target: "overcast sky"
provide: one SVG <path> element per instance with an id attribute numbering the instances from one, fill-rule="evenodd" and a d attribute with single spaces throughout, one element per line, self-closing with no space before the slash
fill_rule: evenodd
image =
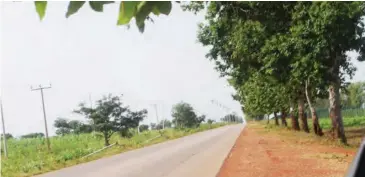
<path id="1" fill-rule="evenodd" d="M 119 94 L 124 94 L 125 103 L 135 110 L 145 108 L 149 111 L 146 123 L 156 120 L 155 112 L 151 104 L 157 103 L 159 116 L 171 119 L 171 109 L 172 105 L 182 100 L 192 104 L 199 114 L 207 114 L 208 118 L 218 118 L 226 114 L 226 111 L 213 104 L 210 100 L 215 99 L 241 115 L 239 103 L 232 100 L 231 96 L 233 89 L 229 87 L 225 79 L 219 77 L 212 62 L 205 58 L 207 51 L 196 40 L 197 24 L 203 19 L 203 15 L 196 15 L 186 12 L 182 12 L 178 6 L 174 6 L 170 16 L 163 16 L 155 18 L 155 23 L 146 25 L 145 33 L 140 34 L 133 23 L 130 29 L 116 26 L 118 8 L 117 4 L 105 6 L 104 13 L 93 12 L 86 4 L 77 14 L 66 19 L 64 14 L 67 7 L 66 2 L 49 2 L 46 16 L 41 23 L 31 2 L 6 2 L 2 4 L 1 21 L 1 83 L 4 111 L 7 131 L 16 135 L 20 135 L 31 132 L 44 132 L 44 126 L 40 93 L 30 91 L 30 85 L 34 86 L 52 84 L 52 88 L 44 91 L 48 124 L 51 134 L 54 134 L 53 122 L 58 117 L 85 120 L 83 118 L 71 113 L 81 101 L 89 102 L 89 92 L 93 101 L 108 93 Z"/>
<path id="2" fill-rule="evenodd" d="M 52 88 L 44 91 L 49 131 L 54 134 L 53 122 L 58 117 L 85 120 L 84 118 L 71 113 L 77 106 L 81 102 L 89 103 L 89 93 L 93 101 L 108 93 L 119 94 L 124 94 L 125 103 L 135 110 L 145 108 L 149 111 L 148 118 L 143 122 L 148 123 L 156 120 L 155 112 L 151 104 L 157 103 L 159 116 L 171 119 L 171 109 L 172 105 L 182 100 L 192 104 L 199 114 L 205 114 L 210 118 L 216 119 L 225 115 L 226 111 L 211 103 L 212 98 L 216 100 L 235 111 L 241 115 L 240 105 L 230 97 L 233 92 L 224 78 L 219 78 L 218 72 L 214 70 L 214 64 L 204 57 L 208 50 L 196 41 L 197 23 L 203 20 L 203 14 L 194 15 L 183 11 L 175 4 L 170 15 L 155 18 L 155 23 L 146 25 L 145 33 L 140 35 L 133 22 L 130 29 L 116 26 L 118 7 L 117 3 L 105 6 L 104 13 L 93 12 L 86 4 L 77 14 L 66 19 L 64 15 L 67 7 L 66 2 L 49 2 L 46 17 L 41 23 L 31 2 L 4 2 L 1 9 L 1 83 L 3 104 L 7 131 L 17 136 L 32 132 L 44 132 L 44 127 L 40 92 L 30 91 L 30 86 L 47 85 L 51 82 Z M 365 63 L 355 62 L 358 69 L 354 80 L 358 81 L 365 76 Z"/>

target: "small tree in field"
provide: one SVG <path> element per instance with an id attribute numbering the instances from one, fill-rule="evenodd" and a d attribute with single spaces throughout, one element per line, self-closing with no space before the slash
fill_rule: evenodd
<path id="1" fill-rule="evenodd" d="M 193 108 L 190 104 L 182 102 L 180 102 L 173 107 L 172 112 L 173 122 L 175 125 L 175 127 L 182 128 L 190 128 L 199 126 L 201 122 L 203 122 L 205 119 L 205 115 L 203 115 L 198 117 L 195 113 Z"/>
<path id="2" fill-rule="evenodd" d="M 215 121 L 211 119 L 208 119 L 207 122 L 209 125 L 210 128 L 211 126 Z"/>
<path id="3" fill-rule="evenodd" d="M 208 119 L 207 122 L 209 124 L 213 124 L 215 121 L 211 119 Z"/>
<path id="4" fill-rule="evenodd" d="M 122 137 L 127 132 L 129 128 L 136 128 L 146 115 L 148 111 L 144 110 L 135 112 L 131 112 L 128 107 L 123 105 L 121 101 L 120 97 L 116 96 L 108 95 L 97 101 L 97 106 L 94 108 L 89 108 L 82 104 L 79 105 L 80 109 L 74 112 L 84 115 L 89 119 L 93 120 L 95 126 L 95 130 L 103 134 L 105 146 L 108 146 L 110 138 L 115 132 L 121 132 Z"/>

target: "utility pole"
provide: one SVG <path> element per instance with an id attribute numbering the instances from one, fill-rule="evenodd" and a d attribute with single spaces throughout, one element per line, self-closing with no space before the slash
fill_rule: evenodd
<path id="1" fill-rule="evenodd" d="M 157 104 L 153 104 L 155 110 L 157 123 L 156 124 L 156 128 L 158 126 L 159 122 L 158 115 Z"/>
<path id="2" fill-rule="evenodd" d="M 92 127 L 93 131 L 92 130 L 92 135 L 95 135 L 95 126 L 94 121 L 95 120 L 91 119 L 92 123 Z M 89 98 L 90 108 L 92 111 L 93 107 L 91 96 L 91 93 L 89 93 Z M 90 116 L 89 117 L 90 119 Z"/>
<path id="3" fill-rule="evenodd" d="M 4 117 L 3 110 L 2 100 L 0 98 L 0 105 L 1 111 L 2 123 L 3 139 L 4 143 L 3 141 L 4 145 L 4 156 L 7 158 L 8 157 L 7 144 L 6 134 L 5 127 Z"/>
<path id="4" fill-rule="evenodd" d="M 163 116 L 162 121 L 162 128 L 164 131 L 165 125 L 165 118 Z M 163 111 L 163 104 L 162 106 L 162 113 Z"/>
<path id="5" fill-rule="evenodd" d="M 34 89 L 31 86 L 31 91 L 35 91 L 40 90 L 41 94 L 42 103 L 43 109 L 44 121 L 45 129 L 45 133 L 46 137 L 47 145 L 48 150 L 50 150 L 50 144 L 48 134 L 47 122 L 45 108 L 44 100 L 43 91 L 45 89 L 50 89 L 51 87 L 51 85 L 50 85 L 47 87 L 42 87 L 40 84 L 39 87 Z"/>

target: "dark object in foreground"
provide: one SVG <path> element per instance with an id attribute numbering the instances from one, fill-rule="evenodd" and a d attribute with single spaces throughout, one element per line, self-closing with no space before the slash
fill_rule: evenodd
<path id="1" fill-rule="evenodd" d="M 346 177 L 365 177 L 365 139 L 364 139 L 351 165 L 349 169 Z"/>

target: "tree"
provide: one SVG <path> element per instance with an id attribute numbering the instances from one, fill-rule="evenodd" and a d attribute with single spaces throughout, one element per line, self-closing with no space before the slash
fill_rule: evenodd
<path id="1" fill-rule="evenodd" d="M 143 124 L 139 126 L 139 131 L 141 132 L 148 131 L 149 127 L 148 125 L 144 124 Z"/>
<path id="2" fill-rule="evenodd" d="M 346 52 L 353 50 L 359 52 L 359 61 L 364 60 L 365 43 L 364 36 L 364 23 L 361 18 L 365 14 L 364 9 L 364 2 L 313 2 L 311 3 L 301 3 L 297 6 L 296 11 L 294 24 L 296 27 L 293 31 L 293 33 L 300 37 L 303 41 L 309 44 L 304 47 L 310 47 L 315 49 L 310 52 L 308 52 L 306 56 L 315 56 L 319 62 L 319 66 L 327 69 L 327 72 L 324 72 L 322 76 L 328 80 L 329 84 L 328 93 L 329 91 L 330 111 L 330 115 L 332 122 L 332 129 L 333 135 L 341 139 L 342 143 L 346 143 L 346 137 L 344 131 L 341 110 L 340 95 L 340 88 L 344 81 L 344 77 L 346 74 L 351 76 L 354 70 L 346 56 Z M 305 40 L 309 37 L 314 41 Z"/>
<path id="3" fill-rule="evenodd" d="M 74 112 L 84 115 L 88 119 L 93 120 L 95 126 L 95 130 L 103 134 L 105 146 L 108 146 L 110 138 L 115 132 L 120 132 L 123 137 L 123 135 L 127 136 L 127 132 L 129 128 L 134 128 L 138 127 L 139 122 L 143 120 L 148 111 L 144 110 L 135 112 L 130 111 L 128 106 L 124 106 L 121 101 L 120 97 L 109 94 L 108 96 L 104 96 L 102 99 L 98 100 L 95 108 L 87 108 L 82 102 L 79 106 L 79 109 Z"/>
<path id="4" fill-rule="evenodd" d="M 222 119 L 221 117 L 221 121 L 228 122 L 233 122 L 242 123 L 243 121 L 243 119 L 235 114 L 229 114 L 225 115 Z"/>
<path id="5" fill-rule="evenodd" d="M 195 113 L 193 108 L 190 104 L 183 102 L 181 102 L 173 106 L 172 111 L 172 115 L 173 119 L 172 121 L 175 125 L 175 127 L 182 128 L 190 128 L 199 126 L 201 122 L 203 122 L 205 118 L 205 115 L 200 116 L 198 117 Z"/>
<path id="6" fill-rule="evenodd" d="M 360 108 L 365 102 L 365 82 L 354 82 L 356 83 L 351 83 L 347 86 L 346 91 L 342 96 L 342 97 L 346 97 L 346 104 L 343 106 L 355 108 Z"/>
<path id="7" fill-rule="evenodd" d="M 119 131 L 120 135 L 123 137 L 131 137 L 132 135 L 129 130 L 129 129 L 134 128 L 138 128 L 139 124 L 147 115 L 147 111 L 146 109 L 142 109 L 144 110 L 133 112 L 129 110 L 128 109 L 126 116 L 123 116 L 121 120 L 121 128 Z"/>
<path id="8" fill-rule="evenodd" d="M 30 134 L 22 135 L 21 138 L 43 138 L 44 136 L 44 134 L 42 133 L 28 133 Z"/>
<path id="9" fill-rule="evenodd" d="M 13 135 L 9 133 L 6 133 L 5 136 L 6 139 L 12 139 L 13 137 Z M 1 138 L 2 140 L 4 136 L 2 135 L 4 134 L 1 134 Z"/>
<path id="10" fill-rule="evenodd" d="M 156 123 L 152 123 L 150 124 L 151 130 L 157 130 L 157 124 Z"/>
<path id="11" fill-rule="evenodd" d="M 207 5 L 206 22 L 201 24 L 198 36 L 199 41 L 204 45 L 210 47 L 207 57 L 215 62 L 218 70 L 222 75 L 234 78 L 235 87 L 239 94 L 240 101 L 245 107 L 245 111 L 249 111 L 251 115 L 258 116 L 268 112 L 277 112 L 277 110 L 269 110 L 277 104 L 274 103 L 263 90 L 277 91 L 281 89 L 274 89 L 272 84 L 260 84 L 270 79 L 286 88 L 286 95 L 289 99 L 288 103 L 293 110 L 291 116 L 294 129 L 299 130 L 297 122 L 298 114 L 301 122 L 301 126 L 304 131 L 309 132 L 307 121 L 304 114 L 305 100 L 311 101 L 320 96 L 312 93 L 329 87 L 330 106 L 333 129 L 344 144 L 346 140 L 343 130 L 341 111 L 339 107 L 339 89 L 343 84 L 344 75 L 352 75 L 354 69 L 346 58 L 345 52 L 354 50 L 360 53 L 358 60 L 364 60 L 364 23 L 360 20 L 364 13 L 364 2 L 358 2 L 239 2 L 209 2 Z M 192 2 L 187 10 L 191 10 L 195 12 L 204 8 L 204 3 Z M 273 93 L 270 98 L 278 98 L 280 94 Z M 306 97 L 306 82 L 310 95 Z M 260 86 L 260 90 L 256 90 L 255 86 Z M 259 102 L 263 105 L 258 108 Z"/>
<path id="12" fill-rule="evenodd" d="M 61 135 L 61 136 L 72 133 L 75 134 L 85 133 L 89 133 L 92 132 L 92 126 L 88 124 L 86 124 L 82 122 L 77 120 L 73 120 L 69 121 L 67 119 L 63 118 L 59 118 L 55 120 L 54 125 L 57 129 L 56 132 L 57 135 Z"/>
<path id="13" fill-rule="evenodd" d="M 123 1 L 119 2 L 109 1 L 87 1 L 91 9 L 96 12 L 103 12 L 103 7 L 108 4 L 115 3 L 119 3 L 119 12 L 118 16 L 117 25 L 128 25 L 130 21 L 134 18 L 137 26 L 140 32 L 143 32 L 145 27 L 145 20 L 154 21 L 151 17 L 151 13 L 157 16 L 161 14 L 169 15 L 173 4 L 169 1 Z M 86 1 L 69 1 L 68 8 L 65 16 L 67 18 L 73 15 L 79 11 L 79 9 L 83 7 Z M 47 1 L 35 1 L 36 10 L 41 20 L 45 17 L 47 6 Z"/>
<path id="14" fill-rule="evenodd" d="M 54 127 L 58 128 L 56 130 L 56 134 L 59 135 L 63 136 L 67 134 L 71 133 L 70 128 L 70 127 L 67 120 L 63 118 L 57 118 L 54 123 Z"/>
<path id="15" fill-rule="evenodd" d="M 212 124 L 216 121 L 212 119 L 208 119 L 207 122 L 208 124 Z"/>
<path id="16" fill-rule="evenodd" d="M 172 126 L 172 122 L 166 119 L 161 120 L 156 126 L 156 129 L 159 130 L 163 129 L 163 127 L 166 128 L 171 128 Z"/>

